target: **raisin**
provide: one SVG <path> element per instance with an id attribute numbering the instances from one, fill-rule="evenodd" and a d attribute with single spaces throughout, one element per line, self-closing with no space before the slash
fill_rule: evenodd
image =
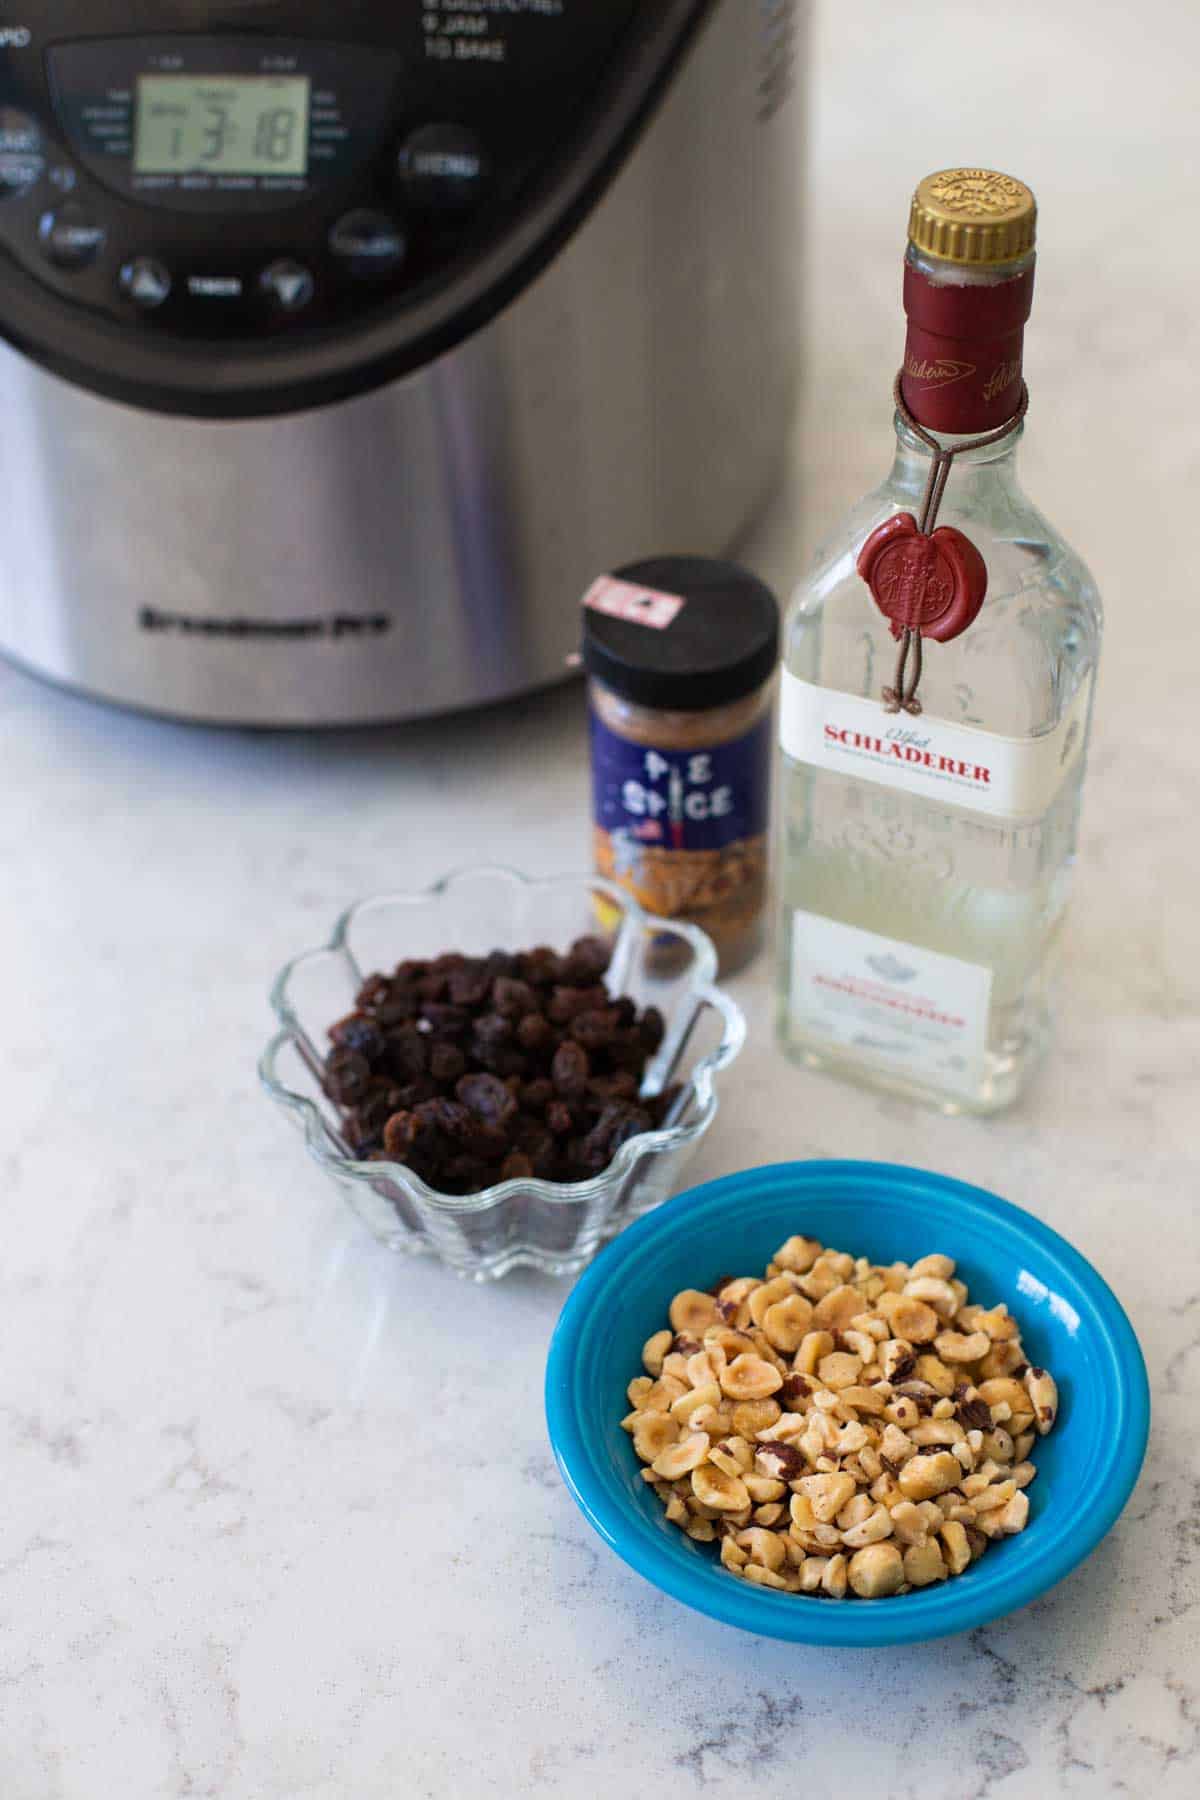
<path id="1" fill-rule="evenodd" d="M 587 1085 L 587 1096 L 603 1105 L 614 1100 L 632 1101 L 637 1099 L 639 1091 L 638 1081 L 631 1072 L 621 1071 L 609 1076 L 592 1076 Z"/>
<path id="2" fill-rule="evenodd" d="M 507 1080 L 514 1077 L 521 1078 L 529 1072 L 529 1061 L 525 1054 L 510 1046 L 500 1045 L 491 1048 L 485 1047 L 477 1048 L 475 1058 L 481 1068 Z"/>
<path id="3" fill-rule="evenodd" d="M 402 1084 L 388 1091 L 394 1103 L 391 1109 L 396 1111 L 411 1110 L 423 1102 L 434 1097 L 438 1091 L 436 1085 L 429 1077 L 422 1077 L 413 1082 Z"/>
<path id="4" fill-rule="evenodd" d="M 608 1165 L 619 1148 L 631 1138 L 651 1128 L 650 1118 L 644 1109 L 621 1102 L 614 1102 L 606 1107 L 595 1125 L 582 1142 L 582 1152 L 587 1164 L 598 1172 Z"/>
<path id="5" fill-rule="evenodd" d="M 588 1051 L 603 1049 L 616 1039 L 619 1027 L 615 1009 L 601 1011 L 597 1010 L 578 1014 L 572 1019 L 569 1029 L 572 1037 Z"/>
<path id="6" fill-rule="evenodd" d="M 529 1177 L 534 1173 L 533 1163 L 527 1155 L 518 1150 L 513 1150 L 506 1156 L 500 1167 L 499 1180 L 506 1180 Z"/>
<path id="7" fill-rule="evenodd" d="M 455 972 L 450 977 L 448 991 L 450 1002 L 455 1005 L 473 1009 L 483 1004 L 487 997 L 491 983 L 489 975 L 482 964 L 477 963 Z"/>
<path id="8" fill-rule="evenodd" d="M 535 987 L 550 987 L 560 983 L 562 976 L 561 959 L 553 949 L 547 946 L 537 946 L 517 958 L 520 976 Z"/>
<path id="9" fill-rule="evenodd" d="M 559 1163 L 559 1150 L 554 1138 L 541 1122 L 530 1120 L 520 1120 L 514 1130 L 515 1145 L 529 1158 L 535 1177 L 545 1179 L 553 1179 Z"/>
<path id="10" fill-rule="evenodd" d="M 499 1126 L 507 1124 L 517 1113 L 517 1101 L 506 1085 L 494 1075 L 487 1073 L 477 1073 L 463 1075 L 456 1084 L 455 1092 L 461 1102 L 486 1122 Z"/>
<path id="11" fill-rule="evenodd" d="M 521 1018 L 517 1027 L 517 1040 L 524 1049 L 535 1053 L 546 1049 L 555 1042 L 556 1035 L 554 1026 L 544 1015 L 531 1011 Z"/>
<path id="12" fill-rule="evenodd" d="M 357 1010 L 371 1012 L 388 1003 L 392 994 L 392 982 L 390 978 L 380 973 L 374 973 L 365 979 L 356 995 L 355 1003 Z"/>
<path id="13" fill-rule="evenodd" d="M 553 1084 L 548 1078 L 539 1077 L 523 1084 L 519 1096 L 521 1104 L 526 1111 L 533 1113 L 543 1113 L 555 1096 Z"/>
<path id="14" fill-rule="evenodd" d="M 383 1047 L 384 1039 L 376 1021 L 359 1013 L 354 1013 L 332 1025 L 329 1031 L 330 1040 L 340 1049 L 352 1051 L 371 1061 L 378 1057 Z"/>
<path id="15" fill-rule="evenodd" d="M 432 1044 L 428 1058 L 428 1069 L 433 1080 L 440 1083 L 452 1084 L 465 1072 L 467 1064 L 463 1051 L 456 1045 L 447 1041 L 439 1041 Z"/>
<path id="16" fill-rule="evenodd" d="M 352 1106 L 366 1094 L 371 1078 L 370 1065 L 365 1057 L 354 1051 L 338 1049 L 327 1058 L 324 1082 L 325 1092 L 339 1105 Z"/>
<path id="17" fill-rule="evenodd" d="M 507 1130 L 471 1115 L 470 1122 L 464 1129 L 462 1140 L 464 1150 L 484 1162 L 491 1163 L 501 1161 L 511 1148 L 510 1138 Z"/>
<path id="18" fill-rule="evenodd" d="M 406 959 L 398 964 L 394 972 L 393 979 L 395 983 L 401 986 L 414 987 L 419 980 L 428 972 L 428 962 L 414 959 Z"/>
<path id="19" fill-rule="evenodd" d="M 414 1116 L 418 1121 L 423 1133 L 439 1133 L 452 1140 L 463 1140 L 468 1136 L 472 1123 L 472 1116 L 467 1106 L 443 1096 L 437 1096 L 421 1103 L 414 1111 Z"/>
<path id="20" fill-rule="evenodd" d="M 420 1000 L 414 989 L 393 989 L 391 997 L 374 1009 L 374 1016 L 383 1031 L 387 1032 L 406 1021 L 415 1021 L 420 1015 Z"/>
<path id="21" fill-rule="evenodd" d="M 457 1038 L 465 1036 L 471 1024 L 471 1015 L 466 1009 L 434 1001 L 426 1001 L 421 1008 L 421 1015 L 433 1035 L 439 1038 Z"/>
<path id="22" fill-rule="evenodd" d="M 400 1083 L 417 1080 L 427 1072 L 429 1051 L 425 1035 L 421 1033 L 415 1023 L 407 1022 L 389 1033 L 381 1043 L 380 1061 L 385 1071 Z"/>
<path id="23" fill-rule="evenodd" d="M 547 1107 L 545 1117 L 546 1125 L 550 1132 L 560 1138 L 569 1136 L 574 1129 L 575 1122 L 569 1106 L 563 1100 L 555 1100 Z"/>
<path id="24" fill-rule="evenodd" d="M 394 1114 L 386 1123 L 383 1136 L 383 1145 L 388 1155 L 403 1161 L 412 1152 L 420 1135 L 420 1126 L 415 1114 L 410 1111 Z"/>
<path id="25" fill-rule="evenodd" d="M 506 976 L 498 976 L 491 987 L 491 1001 L 495 1012 L 504 1017 L 516 1019 L 536 1011 L 537 998 L 533 988 L 525 981 Z"/>
<path id="26" fill-rule="evenodd" d="M 608 942 L 596 936 L 586 936 L 578 939 L 573 943 L 564 964 L 562 979 L 568 983 L 594 983 L 607 972 L 610 965 L 612 952 Z"/>
<path id="27" fill-rule="evenodd" d="M 350 1115 L 357 1125 L 369 1135 L 381 1133 L 387 1119 L 393 1113 L 404 1108 L 396 1101 L 399 1091 L 386 1081 L 375 1078 L 371 1080 L 364 1095 L 353 1109 Z"/>
<path id="28" fill-rule="evenodd" d="M 478 1016 L 474 1022 L 474 1040 L 476 1044 L 489 1048 L 509 1043 L 513 1040 L 513 1023 L 497 1013 L 491 1012 Z"/>
<path id="29" fill-rule="evenodd" d="M 642 1044 L 649 1054 L 653 1054 L 662 1043 L 665 1033 L 665 1021 L 661 1012 L 656 1007 L 648 1007 L 642 1016 L 639 1027 L 639 1033 Z"/>
<path id="30" fill-rule="evenodd" d="M 343 1126 L 343 1134 L 348 1145 L 355 1157 L 360 1160 L 365 1159 L 372 1151 L 382 1148 L 383 1141 L 381 1132 L 373 1129 L 356 1113 L 351 1113 L 345 1120 Z"/>
<path id="31" fill-rule="evenodd" d="M 566 1041 L 559 1046 L 553 1058 L 551 1077 L 557 1092 L 568 1099 L 580 1096 L 585 1090 L 591 1071 L 587 1052 L 577 1043 Z"/>
<path id="32" fill-rule="evenodd" d="M 613 1070 L 627 1070 L 640 1077 L 645 1068 L 646 1054 L 636 1029 L 612 1038 L 606 1046 L 606 1054 Z"/>
<path id="33" fill-rule="evenodd" d="M 590 987 L 575 987 L 560 985 L 554 989 L 546 1008 L 548 1017 L 556 1024 L 566 1025 L 578 1014 L 604 1006 L 607 1000 L 607 995 L 604 990 Z"/>

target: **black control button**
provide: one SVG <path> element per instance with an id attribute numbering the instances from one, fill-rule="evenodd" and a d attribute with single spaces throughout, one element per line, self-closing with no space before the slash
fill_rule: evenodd
<path id="1" fill-rule="evenodd" d="M 0 106 L 0 201 L 26 193 L 41 177 L 45 168 L 45 156 L 41 130 L 35 118 L 14 108 Z"/>
<path id="2" fill-rule="evenodd" d="M 457 217 L 473 209 L 485 188 L 491 167 L 478 135 L 467 127 L 448 123 L 427 125 L 413 132 L 402 145 L 397 156 L 397 173 L 406 200 L 419 212 L 429 215 L 441 214 Z"/>
<path id="3" fill-rule="evenodd" d="M 165 265 L 151 256 L 138 256 L 125 263 L 120 272 L 119 282 L 122 293 L 144 310 L 152 310 L 162 305 L 170 296 L 172 289 L 172 277 Z"/>
<path id="4" fill-rule="evenodd" d="M 362 209 L 345 214 L 332 229 L 329 241 L 331 251 L 358 278 L 382 277 L 393 272 L 403 263 L 407 250 L 407 241 L 403 230 L 396 220 L 380 212 Z"/>
<path id="5" fill-rule="evenodd" d="M 65 270 L 79 270 L 91 264 L 103 248 L 107 238 L 107 227 L 87 213 L 80 204 L 69 202 L 58 208 L 44 213 L 39 223 L 39 237 L 45 254 L 52 263 Z"/>
<path id="6" fill-rule="evenodd" d="M 312 274 L 305 266 L 293 260 L 284 258 L 271 263 L 260 276 L 260 288 L 279 310 L 295 314 L 307 307 L 315 296 L 315 283 Z"/>

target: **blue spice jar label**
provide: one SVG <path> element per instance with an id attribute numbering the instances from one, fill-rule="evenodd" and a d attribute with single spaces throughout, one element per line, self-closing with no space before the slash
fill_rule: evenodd
<path id="1" fill-rule="evenodd" d="M 666 915 L 695 913 L 725 903 L 739 887 L 759 888 L 765 876 L 773 734 L 769 713 L 744 735 L 711 748 L 672 749 L 633 743 L 617 735 L 593 712 L 590 722 L 597 863 L 600 872 L 630 889 L 649 910 Z"/>

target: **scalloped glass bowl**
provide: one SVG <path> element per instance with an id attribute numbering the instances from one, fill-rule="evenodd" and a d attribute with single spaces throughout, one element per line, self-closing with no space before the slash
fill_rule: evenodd
<path id="1" fill-rule="evenodd" d="M 455 872 L 427 889 L 367 898 L 344 913 L 327 944 L 293 959 L 276 978 L 270 998 L 280 1026 L 258 1064 L 265 1089 L 302 1129 L 309 1152 L 339 1185 L 372 1232 L 393 1250 L 434 1254 L 463 1276 L 483 1283 L 524 1265 L 555 1275 L 578 1274 L 605 1240 L 671 1195 L 718 1108 L 715 1079 L 737 1056 L 746 1036 L 738 1007 L 715 986 L 717 959 L 711 940 L 697 928 L 650 917 L 618 887 L 594 877 L 531 879 L 505 868 L 475 867 Z M 612 994 L 630 994 L 641 1007 L 656 1005 L 667 1023 L 663 1043 L 647 1069 L 642 1092 L 653 1095 L 677 1082 L 683 1086 L 663 1128 L 629 1139 L 602 1175 L 573 1185 L 517 1178 L 467 1197 L 438 1193 L 402 1164 L 356 1160 L 340 1136 L 337 1108 L 323 1095 L 320 1074 L 329 1025 L 352 1009 L 355 995 L 368 973 L 393 968 L 401 959 L 457 951 L 473 956 L 546 944 L 563 951 L 574 939 L 602 928 L 615 944 L 606 983 Z"/>

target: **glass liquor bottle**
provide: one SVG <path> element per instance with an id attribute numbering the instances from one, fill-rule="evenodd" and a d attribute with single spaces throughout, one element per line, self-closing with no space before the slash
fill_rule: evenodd
<path id="1" fill-rule="evenodd" d="M 889 476 L 844 519 L 794 598 L 785 632 L 783 669 L 778 1027 L 782 1047 L 796 1059 L 954 1111 L 991 1112 L 1012 1102 L 1048 1044 L 1054 963 L 1075 854 L 1102 618 L 1099 598 L 1087 568 L 1017 485 L 1016 454 L 1023 427 L 1022 337 L 1032 300 L 1036 206 L 1025 185 L 989 170 L 947 170 L 923 180 L 913 200 L 903 281 L 909 340 L 897 385 L 896 456 Z M 933 474 L 946 481 L 938 509 Z"/>

